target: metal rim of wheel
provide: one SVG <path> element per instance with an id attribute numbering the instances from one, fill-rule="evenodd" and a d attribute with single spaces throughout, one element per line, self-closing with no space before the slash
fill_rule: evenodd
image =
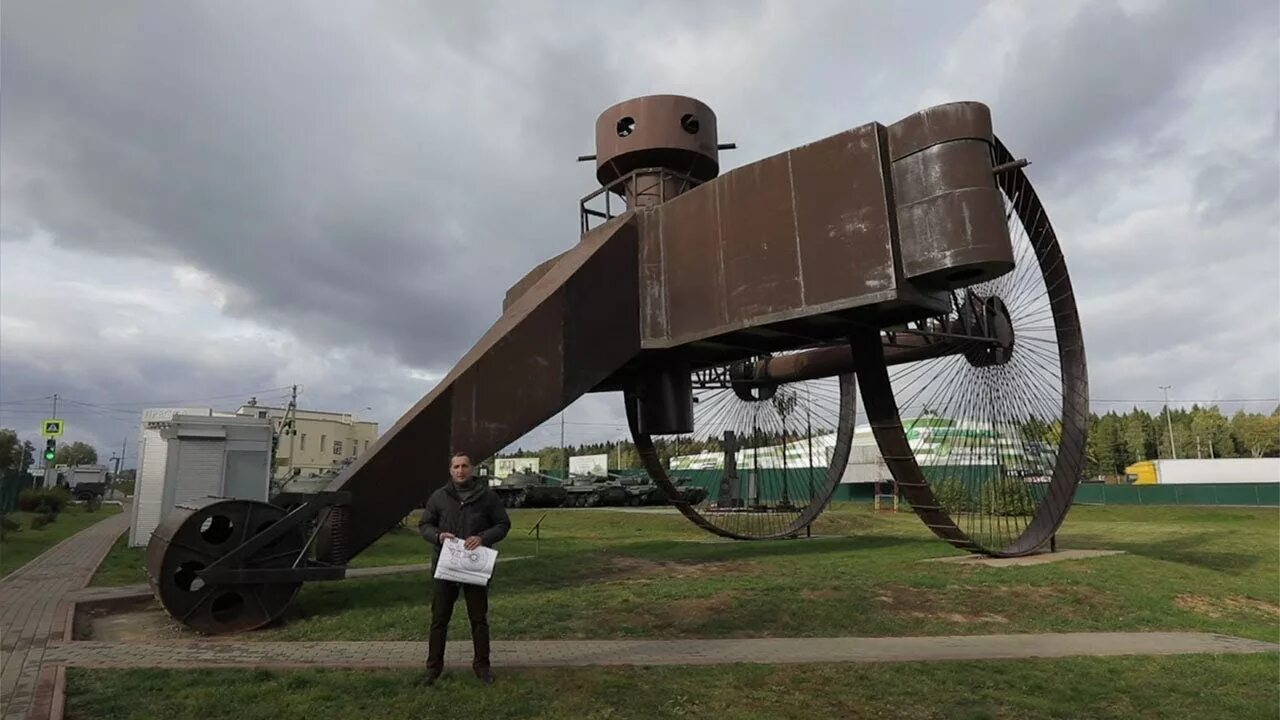
<path id="1" fill-rule="evenodd" d="M 629 428 L 644 468 L 677 509 L 694 524 L 718 536 L 742 540 L 785 538 L 797 535 L 818 517 L 834 495 L 847 464 L 854 430 L 856 400 L 855 383 L 852 373 L 779 385 L 756 384 L 731 377 L 738 369 L 751 366 L 751 360 L 694 372 L 694 430 L 692 434 L 656 437 L 638 432 L 634 402 L 626 403 Z M 686 501 L 676 482 L 682 471 L 715 470 L 707 498 L 695 506 Z M 735 447 L 736 474 L 726 474 L 726 448 Z M 787 459 L 798 455 L 803 459 L 789 467 Z"/>
<path id="2" fill-rule="evenodd" d="M 997 174 L 997 183 L 1003 193 L 1015 257 L 1015 268 L 1001 277 L 953 293 L 953 312 L 933 323 L 978 322 L 1000 327 L 1000 342 L 971 344 L 964 352 L 897 366 L 890 375 L 883 354 L 893 341 L 893 335 L 868 326 L 852 336 L 852 353 L 866 414 L 882 454 L 905 499 L 934 534 L 961 549 L 996 556 L 1018 556 L 1035 552 L 1053 537 L 1068 512 L 1084 467 L 1088 413 L 1087 367 L 1076 304 L 1064 258 L 1056 234 L 1032 185 L 998 138 L 992 148 L 992 165 L 1008 167 Z"/>

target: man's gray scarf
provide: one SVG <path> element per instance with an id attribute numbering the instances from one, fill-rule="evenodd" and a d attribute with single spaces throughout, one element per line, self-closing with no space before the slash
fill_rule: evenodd
<path id="1" fill-rule="evenodd" d="M 457 493 L 461 502 L 466 502 L 476 497 L 485 489 L 486 485 L 473 476 L 465 483 L 460 484 L 454 483 L 453 487 Z"/>

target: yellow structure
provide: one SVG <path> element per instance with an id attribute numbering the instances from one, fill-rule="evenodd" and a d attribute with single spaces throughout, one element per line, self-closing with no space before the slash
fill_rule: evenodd
<path id="1" fill-rule="evenodd" d="M 271 419 L 279 440 L 276 451 L 275 477 L 283 477 L 289 474 L 305 476 L 318 475 L 359 457 L 369 450 L 378 437 L 378 426 L 376 422 L 360 420 L 352 413 L 294 410 L 295 435 L 280 435 L 281 427 L 288 412 L 287 408 L 270 407 L 248 403 L 237 410 L 236 415 Z"/>
<path id="2" fill-rule="evenodd" d="M 1157 471 L 1156 465 L 1154 461 L 1143 461 L 1131 465 L 1125 468 L 1125 476 L 1127 484 L 1136 485 L 1153 485 L 1158 484 Z"/>

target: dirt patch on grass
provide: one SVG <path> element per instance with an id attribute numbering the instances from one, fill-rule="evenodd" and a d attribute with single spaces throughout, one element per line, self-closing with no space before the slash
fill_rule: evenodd
<path id="1" fill-rule="evenodd" d="M 203 635 L 174 620 L 155 600 L 123 611 L 104 608 L 91 608 L 87 610 L 77 610 L 74 627 L 74 639 L 144 644 L 158 641 L 177 640 L 196 640 L 209 643 L 278 639 L 253 633 L 234 633 L 223 635 Z M 266 628 L 279 627 L 295 617 L 299 610 L 295 604 L 282 618 L 272 622 Z"/>
<path id="2" fill-rule="evenodd" d="M 102 641 L 138 643 L 147 643 L 159 640 L 184 640 L 199 639 L 203 641 L 215 641 L 220 638 L 201 635 L 174 620 L 156 603 L 152 602 L 144 607 L 126 612 L 113 612 L 96 609 L 77 614 L 75 631 L 76 639 Z M 236 638 L 228 636 L 220 639 L 231 640 Z"/>
<path id="3" fill-rule="evenodd" d="M 678 625 L 698 625 L 714 617 L 724 614 L 732 609 L 734 603 L 731 597 L 722 595 L 707 597 L 678 599 L 667 603 L 667 612 L 671 619 Z"/>
<path id="4" fill-rule="evenodd" d="M 876 598 L 889 614 L 903 619 L 934 620 L 960 624 L 1006 624 L 1024 617 L 1052 613 L 1058 616 L 1078 617 L 1096 611 L 1110 602 L 1098 592 L 1087 588 L 1050 586 L 973 586 L 957 585 L 940 588 L 918 588 L 897 584 L 878 587 Z"/>
<path id="5" fill-rule="evenodd" d="M 837 588 L 823 588 L 821 589 L 805 589 L 800 592 L 802 598 L 808 600 L 830 600 L 848 596 L 848 592 Z"/>
<path id="6" fill-rule="evenodd" d="M 1175 603 L 1178 607 L 1215 619 L 1231 616 L 1264 616 L 1274 620 L 1280 620 L 1280 605 L 1265 601 L 1239 596 L 1216 598 L 1200 595 L 1184 594 L 1176 596 Z"/>
<path id="7" fill-rule="evenodd" d="M 732 574 L 750 574 L 758 571 L 762 568 L 759 563 L 747 561 L 739 562 L 709 561 L 676 561 L 654 560 L 630 556 L 615 556 L 609 558 L 596 576 L 600 579 L 638 578 L 651 578 L 657 576 L 668 578 L 701 578 Z"/>

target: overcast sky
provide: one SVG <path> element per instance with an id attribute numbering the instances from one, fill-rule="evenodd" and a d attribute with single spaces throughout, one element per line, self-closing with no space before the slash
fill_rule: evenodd
<path id="1" fill-rule="evenodd" d="M 32 436 L 56 391 L 72 438 L 93 442 L 105 457 L 127 437 L 132 457 L 140 408 L 177 402 L 233 408 L 252 394 L 275 403 L 297 382 L 304 407 L 358 412 L 388 427 L 435 383 L 499 315 L 502 295 L 528 268 L 577 242 L 577 199 L 594 188 L 592 167 L 573 158 L 593 150 L 593 122 L 603 108 L 637 94 L 673 93 L 697 96 L 717 111 L 721 140 L 739 143 L 722 161 L 731 168 L 872 120 L 888 123 L 934 103 L 976 99 L 992 106 L 998 134 L 1023 157 L 1062 241 L 1081 305 L 1095 411 L 1125 408 L 1102 401 L 1158 398 L 1167 383 L 1177 400 L 1268 399 L 1280 396 L 1280 12 L 1275 1 L 944 2 L 756 1 L 712 2 L 190 2 L 112 3 L 5 0 L 0 30 L 0 423 Z M 622 433 L 617 397 L 584 399 L 566 413 L 569 442 Z M 559 442 L 555 421 L 524 442 L 526 446 Z M 1242 405 L 1269 413 L 1275 401 Z"/>

